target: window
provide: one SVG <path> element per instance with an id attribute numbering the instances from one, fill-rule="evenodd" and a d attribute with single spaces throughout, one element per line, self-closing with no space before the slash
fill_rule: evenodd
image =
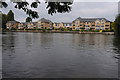
<path id="1" fill-rule="evenodd" d="M 106 25 L 104 26 L 108 26 L 110 25 Z"/>
<path id="2" fill-rule="evenodd" d="M 70 26 L 68 23 L 67 26 Z"/>
<path id="3" fill-rule="evenodd" d="M 82 26 L 82 24 L 79 25 Z"/>
<path id="4" fill-rule="evenodd" d="M 104 24 L 104 22 L 101 23 Z"/>
<path id="5" fill-rule="evenodd" d="M 98 24 L 99 24 L 99 22 L 95 23 Z"/>
<path id="6" fill-rule="evenodd" d="M 96 24 L 100 24 L 100 21 L 98 20 L 97 19 Z"/>
<path id="7" fill-rule="evenodd" d="M 104 27 L 104 25 L 100 26 L 103 27 Z"/>
<path id="8" fill-rule="evenodd" d="M 75 23 L 77 26 L 79 23 L 78 19 Z"/>
<path id="9" fill-rule="evenodd" d="M 110 28 L 105 28 L 107 30 Z"/>
<path id="10" fill-rule="evenodd" d="M 63 25 L 66 26 L 66 24 Z"/>
<path id="11" fill-rule="evenodd" d="M 55 25 L 58 26 L 58 24 Z"/>
<path id="12" fill-rule="evenodd" d="M 85 25 L 85 27 L 89 27 L 89 25 Z"/>
<path id="13" fill-rule="evenodd" d="M 79 28 L 82 29 L 86 29 L 83 27 Z"/>
<path id="14" fill-rule="evenodd" d="M 96 27 L 101 27 L 97 25 Z"/>
<path id="15" fill-rule="evenodd" d="M 69 26 L 72 26 L 72 24 L 69 24 Z"/>

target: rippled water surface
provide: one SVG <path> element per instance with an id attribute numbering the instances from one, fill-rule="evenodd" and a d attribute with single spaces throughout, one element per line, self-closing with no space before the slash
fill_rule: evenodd
<path id="1" fill-rule="evenodd" d="M 2 54 L 3 70 L 2 77 L 5 78 L 56 78 L 117 78 L 118 76 L 118 60 L 115 56 L 120 53 L 120 44 L 119 39 L 115 38 L 115 36 L 113 35 L 92 34 L 78 34 L 58 33 L 30 33 L 8 32 L 2 34 L 2 50 L 3 56 Z"/>

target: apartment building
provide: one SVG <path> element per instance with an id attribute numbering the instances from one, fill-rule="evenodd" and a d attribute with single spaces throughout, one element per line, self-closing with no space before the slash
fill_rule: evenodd
<path id="1" fill-rule="evenodd" d="M 110 23 L 112 23 L 108 20 L 104 18 L 82 18 L 80 17 L 76 19 L 72 22 L 72 28 L 76 30 L 82 30 L 80 29 L 91 30 L 107 30 L 105 29 L 109 30 L 110 28 Z"/>

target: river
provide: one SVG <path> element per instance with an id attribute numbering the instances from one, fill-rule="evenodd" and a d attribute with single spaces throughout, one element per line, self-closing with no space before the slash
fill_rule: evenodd
<path id="1" fill-rule="evenodd" d="M 2 34 L 2 77 L 5 78 L 117 78 L 118 76 L 118 61 L 117 56 L 120 52 L 120 39 L 115 37 L 114 35 L 93 34 L 81 34 L 61 33 L 41 33 L 13 32 L 5 32 L 3 33 Z"/>

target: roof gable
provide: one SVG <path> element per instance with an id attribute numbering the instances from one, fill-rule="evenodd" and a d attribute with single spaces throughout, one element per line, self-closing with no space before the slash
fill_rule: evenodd
<path id="1" fill-rule="evenodd" d="M 44 18 L 42 18 L 37 22 L 41 21 L 44 22 L 48 22 L 51 23 L 53 22 L 49 20 Z"/>
<path id="2" fill-rule="evenodd" d="M 78 18 L 73 21 L 73 22 L 77 20 L 81 21 L 82 22 L 95 22 L 97 20 L 105 20 L 107 22 L 111 22 L 105 18 L 84 18 L 78 17 Z"/>

